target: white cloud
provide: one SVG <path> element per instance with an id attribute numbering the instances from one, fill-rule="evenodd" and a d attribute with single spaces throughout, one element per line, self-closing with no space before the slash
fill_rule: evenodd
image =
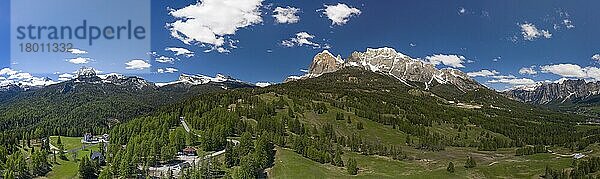
<path id="1" fill-rule="evenodd" d="M 85 64 L 89 63 L 92 59 L 84 57 L 75 57 L 77 58 L 68 59 L 66 60 L 70 63 L 77 64 Z"/>
<path id="2" fill-rule="evenodd" d="M 501 60 L 503 58 L 500 56 L 497 57 L 492 59 L 493 62 L 497 62 Z"/>
<path id="3" fill-rule="evenodd" d="M 501 83 L 513 85 L 529 85 L 537 83 L 534 80 L 526 78 L 522 78 L 518 79 L 516 78 L 512 78 L 510 79 L 500 79 L 490 80 L 487 82 L 492 83 Z"/>
<path id="4" fill-rule="evenodd" d="M 468 76 L 473 77 L 485 77 L 497 75 L 500 73 L 495 70 L 489 71 L 491 70 L 488 70 L 484 69 L 480 71 L 467 73 Z"/>
<path id="5" fill-rule="evenodd" d="M 557 64 L 555 65 L 549 65 L 543 66 L 542 65 L 541 70 L 546 73 L 550 73 L 558 75 L 564 77 L 571 77 L 576 78 L 589 79 L 600 80 L 600 69 L 596 67 L 585 67 L 583 68 L 578 65 L 572 64 Z"/>
<path id="6" fill-rule="evenodd" d="M 168 67 L 164 69 L 158 69 L 157 72 L 160 73 L 174 73 L 179 71 L 179 70 L 175 68 Z"/>
<path id="7" fill-rule="evenodd" d="M 466 13 L 466 9 L 462 7 L 461 6 L 458 10 L 458 12 L 461 16 L 462 15 Z"/>
<path id="8" fill-rule="evenodd" d="M 10 79 L 8 80 L 13 79 L 20 80 L 33 78 L 33 76 L 29 73 L 18 73 L 11 75 L 6 79 Z"/>
<path id="9" fill-rule="evenodd" d="M 287 23 L 291 24 L 299 22 L 300 18 L 296 13 L 300 12 L 300 8 L 290 7 L 289 6 L 284 8 L 282 7 L 276 7 L 276 9 L 272 12 L 275 14 L 271 15 L 275 18 L 275 22 L 283 24 L 283 23 Z"/>
<path id="10" fill-rule="evenodd" d="M 67 81 L 72 79 L 75 78 L 75 75 L 67 73 L 63 73 L 65 74 L 62 74 L 58 76 L 60 78 L 57 80 L 62 81 Z"/>
<path id="11" fill-rule="evenodd" d="M 146 69 L 151 67 L 151 64 L 143 60 L 137 59 L 133 60 L 132 60 L 124 64 L 128 65 L 127 66 L 126 69 L 135 70 L 141 70 Z"/>
<path id="12" fill-rule="evenodd" d="M 523 36 L 524 39 L 527 40 L 531 41 L 536 39 L 539 38 L 547 38 L 547 39 L 552 37 L 552 35 L 549 31 L 545 30 L 541 30 L 537 28 L 534 24 L 530 23 L 522 23 L 524 24 L 520 24 L 521 32 Z"/>
<path id="13" fill-rule="evenodd" d="M 457 68 L 462 68 L 465 66 L 461 64 L 466 62 L 464 61 L 466 60 L 464 56 L 437 54 L 439 55 L 427 56 L 425 59 L 430 63 L 437 66 L 437 65 L 441 64 L 452 67 Z"/>
<path id="14" fill-rule="evenodd" d="M 73 48 L 72 48 L 67 51 L 73 54 L 78 55 L 87 54 L 88 52 L 84 50 Z"/>
<path id="15" fill-rule="evenodd" d="M 546 73 L 551 73 L 562 76 L 567 77 L 571 77 L 582 78 L 586 77 L 586 73 L 584 71 L 579 65 L 569 64 L 558 64 L 556 65 L 549 65 L 543 66 L 542 65 L 541 70 Z"/>
<path id="16" fill-rule="evenodd" d="M 170 15 L 178 19 L 175 22 L 166 24 L 171 33 L 171 36 L 176 38 L 189 45 L 196 44 L 207 44 L 212 46 L 212 50 L 224 51 L 225 50 L 217 50 L 227 44 L 225 39 L 234 34 L 240 29 L 261 23 L 262 19 L 260 10 L 263 0 L 200 0 L 195 4 L 190 5 L 181 9 L 171 9 Z"/>
<path id="17" fill-rule="evenodd" d="M 322 46 L 319 44 L 311 41 L 315 36 L 310 34 L 306 32 L 300 32 L 295 35 L 296 37 L 291 38 L 287 40 L 283 40 L 280 44 L 286 47 L 305 46 L 309 46 L 315 48 L 319 48 Z"/>
<path id="18" fill-rule="evenodd" d="M 155 58 L 155 62 L 156 61 L 160 63 L 172 63 L 174 62 L 174 58 L 164 56 L 160 56 L 157 58 Z"/>
<path id="19" fill-rule="evenodd" d="M 531 67 L 524 67 L 519 70 L 519 73 L 525 75 L 525 74 L 530 75 L 534 75 L 538 73 L 534 68 L 533 66 Z"/>
<path id="20" fill-rule="evenodd" d="M 255 85 L 259 87 L 266 87 L 272 85 L 271 83 L 267 82 L 257 82 Z"/>
<path id="21" fill-rule="evenodd" d="M 14 70 L 13 70 L 9 68 L 2 68 L 4 69 L 0 69 L 0 75 L 13 75 L 19 72 Z"/>
<path id="22" fill-rule="evenodd" d="M 175 53 L 175 56 L 179 56 L 181 55 L 185 56 L 189 58 L 194 56 L 194 52 L 191 51 L 185 48 L 179 47 L 168 47 L 170 48 L 165 48 L 166 51 L 170 51 Z"/>
<path id="23" fill-rule="evenodd" d="M 492 78 L 497 79 L 516 79 L 516 76 L 512 75 L 494 75 L 496 76 L 492 76 Z"/>
<path id="24" fill-rule="evenodd" d="M 600 63 L 600 54 L 596 54 L 592 56 L 591 59 L 596 61 Z"/>
<path id="25" fill-rule="evenodd" d="M 562 24 L 568 29 L 570 29 L 575 28 L 575 27 L 570 19 L 564 19 Z"/>
<path id="26" fill-rule="evenodd" d="M 336 5 L 324 5 L 326 9 L 321 9 L 318 11 L 324 11 L 323 14 L 327 16 L 332 22 L 332 25 L 343 25 L 347 23 L 351 17 L 360 15 L 361 11 L 360 10 L 356 8 L 350 7 L 345 4 L 339 3 Z"/>

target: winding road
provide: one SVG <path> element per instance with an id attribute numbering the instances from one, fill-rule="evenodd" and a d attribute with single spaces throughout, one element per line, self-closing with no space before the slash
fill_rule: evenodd
<path id="1" fill-rule="evenodd" d="M 204 157 L 200 158 L 200 157 L 195 160 L 196 164 L 197 163 L 201 160 L 204 160 L 213 157 L 218 156 L 225 153 L 226 151 L 226 149 L 223 149 L 223 150 L 212 153 L 213 154 L 205 155 Z M 180 121 L 182 124 L 187 133 L 192 133 L 198 137 L 202 137 L 200 135 L 193 133 L 185 121 L 185 119 L 184 117 L 180 117 Z M 227 142 L 231 142 L 235 144 L 233 145 L 238 145 L 240 142 L 238 140 L 232 139 L 227 139 L 226 138 Z"/>

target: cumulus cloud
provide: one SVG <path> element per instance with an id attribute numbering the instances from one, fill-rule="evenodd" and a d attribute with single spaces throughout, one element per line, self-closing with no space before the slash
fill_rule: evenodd
<path id="1" fill-rule="evenodd" d="M 554 65 L 550 65 L 542 66 L 541 68 L 542 72 L 555 74 L 564 77 L 568 77 L 585 79 L 589 79 L 600 80 L 600 69 L 596 67 L 580 67 L 579 65 L 571 64 L 558 64 Z"/>
<path id="2" fill-rule="evenodd" d="M 18 80 L 29 79 L 34 77 L 29 73 L 15 73 L 17 74 L 10 75 L 7 79 L 12 80 L 10 79 Z"/>
<path id="3" fill-rule="evenodd" d="M 527 40 L 531 41 L 536 39 L 539 38 L 547 38 L 547 39 L 552 37 L 552 34 L 547 30 L 541 30 L 537 28 L 534 24 L 530 23 L 524 23 L 519 25 L 521 29 L 521 34 L 522 34 L 524 39 Z"/>
<path id="4" fill-rule="evenodd" d="M 592 56 L 591 59 L 596 61 L 600 63 L 600 54 L 596 54 Z"/>
<path id="5" fill-rule="evenodd" d="M 473 77 L 485 77 L 497 75 L 500 73 L 495 70 L 489 71 L 491 70 L 488 70 L 484 69 L 480 71 L 467 73 L 468 76 Z"/>
<path id="6" fill-rule="evenodd" d="M 157 58 L 155 58 L 155 62 L 156 61 L 160 63 L 172 63 L 174 62 L 174 58 L 164 56 L 160 56 Z"/>
<path id="7" fill-rule="evenodd" d="M 77 64 L 86 64 L 93 60 L 91 58 L 81 57 L 77 57 L 75 58 L 68 59 L 66 60 L 70 63 Z"/>
<path id="8" fill-rule="evenodd" d="M 61 81 L 67 81 L 72 79 L 75 78 L 75 75 L 67 73 L 63 73 L 65 74 L 61 74 L 57 77 L 59 77 L 58 80 Z"/>
<path id="9" fill-rule="evenodd" d="M 534 75 L 538 73 L 534 68 L 535 67 L 524 67 L 520 69 L 519 72 L 520 74 L 527 75 Z"/>
<path id="10" fill-rule="evenodd" d="M 551 19 L 554 21 L 554 29 L 557 30 L 564 28 L 568 29 L 572 29 L 575 28 L 573 21 L 570 16 L 567 12 L 561 9 L 557 9 L 558 17 L 555 17 L 555 19 Z"/>
<path id="11" fill-rule="evenodd" d="M 128 65 L 126 67 L 126 69 L 133 70 L 141 70 L 146 69 L 151 67 L 151 64 L 143 60 L 137 59 L 135 59 L 130 61 L 124 64 Z"/>
<path id="12" fill-rule="evenodd" d="M 167 51 L 170 51 L 176 53 L 173 55 L 178 56 L 185 56 L 189 58 L 189 57 L 193 57 L 195 55 L 194 52 L 191 51 L 185 48 L 179 47 L 169 47 L 164 49 Z"/>
<path id="13" fill-rule="evenodd" d="M 458 12 L 461 16 L 462 15 L 466 13 L 466 9 L 462 7 L 461 6 L 458 10 Z"/>
<path id="14" fill-rule="evenodd" d="M 200 0 L 195 4 L 190 5 L 181 9 L 172 9 L 168 14 L 178 19 L 174 22 L 168 23 L 167 27 L 170 32 L 172 37 L 176 38 L 189 45 L 196 44 L 206 44 L 212 47 L 212 50 L 223 52 L 227 51 L 223 46 L 227 45 L 226 38 L 234 34 L 240 29 L 261 23 L 262 19 L 260 10 L 263 0 Z M 234 48 L 232 44 L 230 47 Z"/>
<path id="15" fill-rule="evenodd" d="M 441 64 L 452 67 L 457 68 L 462 68 L 466 66 L 462 65 L 462 63 L 465 63 L 465 59 L 466 60 L 464 56 L 455 55 L 451 55 L 437 54 L 438 55 L 428 56 L 425 59 L 430 63 L 437 66 L 437 65 Z"/>
<path id="16" fill-rule="evenodd" d="M 526 78 L 509 78 L 507 79 L 501 79 L 489 80 L 488 83 L 500 83 L 512 85 L 529 85 L 537 83 L 534 80 Z"/>
<path id="17" fill-rule="evenodd" d="M 324 5 L 326 9 L 321 9 L 318 11 L 323 11 L 323 14 L 327 16 L 327 18 L 331 20 L 332 21 L 332 25 L 343 25 L 347 23 L 350 19 L 351 17 L 360 15 L 361 13 L 362 12 L 358 9 L 347 5 L 345 4 L 339 3 L 336 5 Z"/>
<path id="18" fill-rule="evenodd" d="M 69 49 L 68 52 L 70 52 L 72 54 L 78 55 L 87 54 L 88 52 L 84 50 L 73 48 Z"/>
<path id="19" fill-rule="evenodd" d="M 310 34 L 306 32 L 299 32 L 294 36 L 297 36 L 287 40 L 283 40 L 280 44 L 286 47 L 288 47 L 305 46 L 309 46 L 313 48 L 319 48 L 322 46 L 321 45 L 312 41 L 312 40 L 315 36 Z"/>
<path id="20" fill-rule="evenodd" d="M 572 21 L 569 19 L 564 19 L 562 23 L 567 29 L 571 29 L 576 27 L 574 26 Z"/>
<path id="21" fill-rule="evenodd" d="M 257 82 L 255 85 L 259 87 L 266 87 L 272 85 L 271 83 L 267 82 Z"/>
<path id="22" fill-rule="evenodd" d="M 157 70 L 157 72 L 162 74 L 163 73 L 174 73 L 179 71 L 179 70 L 175 68 L 168 67 L 164 69 L 161 68 Z"/>
<path id="23" fill-rule="evenodd" d="M 275 18 L 275 22 L 282 24 L 287 23 L 291 24 L 299 22 L 300 18 L 296 13 L 300 12 L 300 10 L 299 8 L 291 7 L 287 6 L 289 7 L 276 7 L 274 11 L 272 12 L 275 14 L 271 15 Z"/>
<path id="24" fill-rule="evenodd" d="M 19 72 L 9 68 L 2 68 L 4 69 L 0 69 L 0 75 L 13 75 Z"/>

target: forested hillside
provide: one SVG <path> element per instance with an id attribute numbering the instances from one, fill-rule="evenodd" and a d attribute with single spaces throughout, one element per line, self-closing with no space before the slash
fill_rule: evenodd
<path id="1" fill-rule="evenodd" d="M 364 161 L 374 156 L 381 156 L 395 163 L 414 165 L 430 155 L 435 156 L 446 153 L 465 157 L 461 159 L 435 158 L 441 162 L 461 162 L 468 158 L 466 169 L 456 169 L 462 172 L 483 172 L 489 169 L 468 169 L 476 166 L 476 161 L 490 161 L 479 152 L 488 152 L 511 156 L 527 156 L 544 151 L 530 150 L 526 146 L 544 146 L 570 149 L 574 151 L 583 150 L 598 142 L 598 127 L 578 127 L 573 124 L 586 119 L 581 116 L 559 113 L 509 100 L 492 91 L 484 89 L 457 95 L 435 95 L 445 90 L 439 89 L 433 93 L 411 88 L 388 76 L 351 68 L 309 79 L 258 89 L 239 89 L 231 91 L 201 95 L 178 104 L 163 108 L 156 115 L 140 118 L 114 128 L 111 133 L 113 141 L 109 148 L 109 164 L 102 170 L 101 177 L 129 177 L 136 174 L 156 176 L 155 166 L 165 165 L 177 158 L 176 153 L 187 146 L 194 146 L 206 152 L 225 150 L 224 155 L 208 160 L 201 160 L 180 173 L 161 173 L 165 176 L 182 176 L 186 178 L 217 176 L 238 178 L 277 177 L 282 172 L 276 159 L 275 153 L 289 150 L 315 163 L 310 165 L 325 165 L 347 169 L 349 175 L 362 174 L 356 167 L 356 160 Z M 179 122 L 182 117 L 192 128 L 192 133 L 186 133 Z M 424 167 L 436 172 L 440 164 Z M 371 164 L 358 163 L 363 167 L 378 169 Z M 547 162 L 552 166 L 565 167 L 560 163 Z M 237 139 L 241 142 L 237 145 L 229 141 Z M 501 156 L 500 161 L 510 160 Z M 457 154 L 456 150 L 467 150 Z M 454 101 L 445 100 L 451 96 Z M 530 175 L 543 175 L 535 172 Z"/>

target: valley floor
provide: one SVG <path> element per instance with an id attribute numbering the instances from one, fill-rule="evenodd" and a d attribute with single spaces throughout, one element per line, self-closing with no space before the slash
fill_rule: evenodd
<path id="1" fill-rule="evenodd" d="M 410 161 L 403 161 L 393 160 L 386 157 L 376 156 L 368 156 L 347 152 L 342 157 L 344 161 L 351 157 L 356 158 L 359 170 L 358 175 L 354 176 L 347 174 L 345 167 L 337 167 L 330 164 L 322 164 L 303 157 L 289 149 L 285 148 L 275 148 L 277 149 L 274 167 L 268 170 L 269 178 L 380 178 L 539 178 L 544 172 L 546 165 L 555 168 L 569 168 L 573 160 L 571 157 L 561 157 L 555 154 L 545 153 L 526 156 L 514 156 L 514 149 L 507 149 L 496 152 L 482 152 L 467 148 L 456 148 L 448 147 L 445 151 L 435 152 L 438 154 L 425 159 Z M 470 155 L 477 156 L 477 167 L 469 169 L 463 167 L 467 158 L 455 159 L 449 159 L 459 155 Z M 589 147 L 589 149 L 594 151 L 586 157 L 596 156 L 600 156 L 600 152 L 596 151 L 600 148 L 597 144 Z M 455 166 L 455 173 L 446 172 L 446 168 L 449 162 L 453 162 Z"/>

